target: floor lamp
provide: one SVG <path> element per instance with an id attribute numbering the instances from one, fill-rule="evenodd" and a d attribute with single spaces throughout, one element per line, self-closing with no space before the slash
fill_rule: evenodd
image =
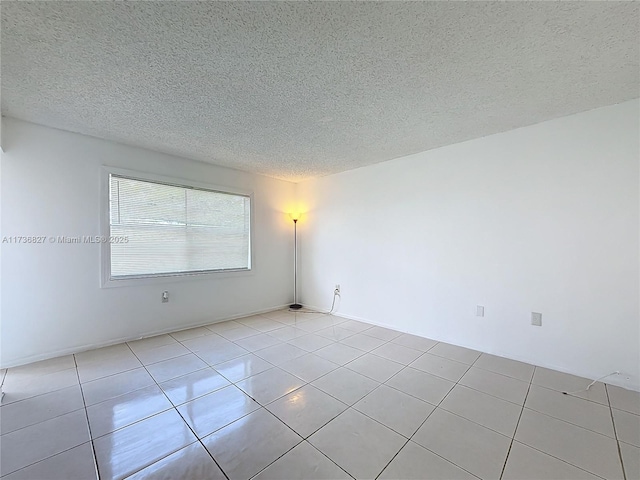
<path id="1" fill-rule="evenodd" d="M 298 303 L 297 294 L 297 222 L 300 216 L 300 215 L 296 213 L 289 214 L 294 222 L 294 304 L 290 305 L 290 309 L 295 310 L 301 309 L 302 305 Z"/>

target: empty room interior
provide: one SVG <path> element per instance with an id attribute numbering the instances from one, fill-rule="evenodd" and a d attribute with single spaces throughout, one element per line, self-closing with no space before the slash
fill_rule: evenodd
<path id="1" fill-rule="evenodd" d="M 456 479 L 515 480 L 640 479 L 640 2 L 274 2 L 149 2 L 1 1 L 0 302 L 0 476 L 4 480 L 216 479 L 221 480 Z"/>

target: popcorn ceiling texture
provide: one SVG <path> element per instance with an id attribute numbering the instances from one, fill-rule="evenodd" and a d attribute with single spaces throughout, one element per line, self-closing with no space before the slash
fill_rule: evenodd
<path id="1" fill-rule="evenodd" d="M 467 2 L 57 2 L 2 2 L 1 66 L 2 70 L 2 114 L 24 120 L 292 181 L 338 172 L 638 97 L 640 85 L 639 5 L 635 2 L 517 2 L 501 3 Z"/>

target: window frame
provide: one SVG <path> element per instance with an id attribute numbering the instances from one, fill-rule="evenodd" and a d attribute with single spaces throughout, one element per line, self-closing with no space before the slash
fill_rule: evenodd
<path id="1" fill-rule="evenodd" d="M 172 177 L 108 166 L 101 167 L 100 191 L 101 205 L 100 235 L 104 238 L 109 238 L 111 233 L 109 196 L 110 192 L 110 176 L 113 175 L 135 180 L 184 188 L 189 188 L 214 192 L 248 197 L 250 205 L 249 234 L 249 268 L 164 273 L 158 274 L 149 274 L 121 277 L 111 277 L 111 246 L 109 242 L 101 242 L 100 247 L 100 283 L 102 288 L 129 286 L 136 286 L 177 282 L 252 275 L 255 264 L 254 245 L 254 220 L 255 212 L 253 191 L 249 191 L 232 187 L 216 185 L 176 177 Z"/>

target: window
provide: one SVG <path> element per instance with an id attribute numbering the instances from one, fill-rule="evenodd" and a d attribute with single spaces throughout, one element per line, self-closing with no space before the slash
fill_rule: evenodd
<path id="1" fill-rule="evenodd" d="M 108 212 L 109 240 L 105 245 L 108 255 L 108 272 L 107 281 L 116 280 L 226 271 L 249 270 L 251 266 L 251 200 L 251 196 L 225 192 L 185 185 L 180 185 L 131 177 L 113 173 L 108 173 Z"/>

